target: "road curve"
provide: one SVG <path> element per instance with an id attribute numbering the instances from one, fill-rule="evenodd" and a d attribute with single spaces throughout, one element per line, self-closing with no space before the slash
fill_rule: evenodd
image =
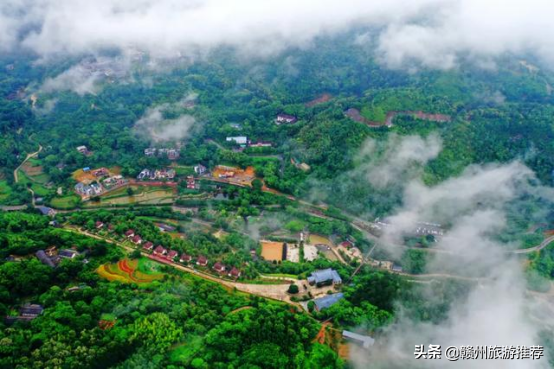
<path id="1" fill-rule="evenodd" d="M 551 243 L 554 242 L 554 235 L 551 236 L 543 240 L 539 245 L 529 248 L 523 249 L 519 249 L 512 251 L 512 253 L 519 254 L 524 254 L 539 251 L 547 246 Z"/>

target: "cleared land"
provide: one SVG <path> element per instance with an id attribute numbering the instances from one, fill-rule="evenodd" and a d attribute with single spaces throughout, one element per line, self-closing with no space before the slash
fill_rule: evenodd
<path id="1" fill-rule="evenodd" d="M 215 167 L 212 174 L 213 178 L 218 179 L 225 179 L 232 183 L 234 183 L 242 185 L 246 185 L 250 186 L 252 182 L 255 178 L 255 174 L 254 167 L 250 166 L 243 170 L 237 167 L 225 166 L 220 165 Z"/>
<path id="2" fill-rule="evenodd" d="M 332 242 L 326 237 L 316 234 L 310 234 L 309 237 L 309 243 L 312 244 L 316 245 L 317 244 L 324 244 L 330 246 L 330 247 L 333 246 Z"/>
<path id="3" fill-rule="evenodd" d="M 91 207 L 117 205 L 134 204 L 169 204 L 173 202 L 174 198 L 174 189 L 166 187 L 152 187 L 138 186 L 130 185 L 134 193 L 133 195 L 128 195 L 127 190 L 130 186 L 125 186 L 103 196 L 102 195 L 99 202 L 89 202 L 86 206 Z"/>
<path id="4" fill-rule="evenodd" d="M 283 261 L 283 242 L 261 241 L 262 247 L 262 251 L 261 255 L 265 260 L 272 261 Z"/>
<path id="5" fill-rule="evenodd" d="M 332 99 L 332 95 L 327 93 L 321 95 L 315 99 L 305 104 L 306 107 L 312 107 L 316 105 L 324 103 L 329 101 Z"/>
<path id="6" fill-rule="evenodd" d="M 67 196 L 51 198 L 50 205 L 55 208 L 60 209 L 71 209 L 75 208 L 78 204 L 80 200 L 80 198 L 74 195 L 67 195 Z"/>
<path id="7" fill-rule="evenodd" d="M 165 275 L 156 272 L 155 267 L 150 261 L 141 259 L 139 260 L 135 260 L 123 259 L 116 263 L 111 263 L 102 265 L 97 269 L 97 273 L 108 280 L 113 281 L 118 281 L 125 283 L 147 284 L 160 279 Z"/>

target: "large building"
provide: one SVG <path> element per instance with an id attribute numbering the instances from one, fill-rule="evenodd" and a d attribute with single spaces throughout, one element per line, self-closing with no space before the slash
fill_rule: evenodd
<path id="1" fill-rule="evenodd" d="M 315 307 L 317 311 L 320 311 L 333 305 L 343 298 L 344 297 L 343 293 L 334 293 L 336 294 L 331 294 L 320 298 L 314 299 Z"/>
<path id="2" fill-rule="evenodd" d="M 344 330 L 342 334 L 344 339 L 346 339 L 358 344 L 359 344 L 364 348 L 366 349 L 374 345 L 375 340 L 371 337 Z"/>
<path id="3" fill-rule="evenodd" d="M 327 285 L 338 285 L 342 284 L 342 280 L 338 273 L 334 269 L 328 268 L 330 269 L 320 270 L 314 271 L 307 279 L 310 285 L 315 285 L 319 287 Z"/>

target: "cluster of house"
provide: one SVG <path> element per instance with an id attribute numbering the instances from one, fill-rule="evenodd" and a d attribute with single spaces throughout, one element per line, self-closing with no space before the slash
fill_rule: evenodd
<path id="1" fill-rule="evenodd" d="M 38 304 L 33 304 L 27 303 L 20 308 L 17 316 L 6 316 L 5 320 L 6 324 L 10 324 L 14 323 L 18 321 L 30 321 L 34 319 L 40 315 L 44 310 L 42 306 Z"/>
<path id="2" fill-rule="evenodd" d="M 176 174 L 175 170 L 171 169 L 156 170 L 144 169 L 138 174 L 137 179 L 140 180 L 151 180 L 170 179 L 174 179 L 174 178 Z"/>
<path id="3" fill-rule="evenodd" d="M 117 186 L 120 186 L 128 183 L 128 181 L 124 179 L 122 175 L 115 175 L 102 180 L 102 181 L 105 187 L 110 188 Z"/>
<path id="4" fill-rule="evenodd" d="M 78 152 L 86 156 L 88 156 L 92 155 L 92 152 L 88 150 L 88 148 L 86 146 L 82 145 L 80 147 L 79 145 L 76 149 Z"/>
<path id="5" fill-rule="evenodd" d="M 187 188 L 188 189 L 196 189 L 196 185 L 194 176 L 187 176 L 186 180 Z"/>
<path id="6" fill-rule="evenodd" d="M 80 255 L 76 250 L 70 249 L 64 249 L 58 251 L 57 247 L 53 246 L 45 250 L 40 250 L 36 252 L 36 257 L 44 264 L 54 269 L 60 263 L 62 259 L 73 259 Z"/>
<path id="7" fill-rule="evenodd" d="M 295 116 L 282 113 L 280 114 L 278 114 L 275 120 L 275 123 L 278 125 L 285 124 L 292 124 L 297 122 L 297 117 L 295 117 Z"/>
<path id="8" fill-rule="evenodd" d="M 101 184 L 97 183 L 86 184 L 82 182 L 80 182 L 76 184 L 74 188 L 77 193 L 83 196 L 96 196 L 101 194 L 105 191 Z"/>
<path id="9" fill-rule="evenodd" d="M 357 259 L 361 259 L 362 255 L 361 251 L 357 248 L 353 242 L 349 240 L 346 240 L 339 244 L 338 249 L 340 252 L 341 250 L 345 253 L 352 258 Z"/>
<path id="10" fill-rule="evenodd" d="M 231 137 L 226 137 L 226 141 L 229 142 L 233 143 L 233 142 L 237 145 L 238 145 L 237 151 L 241 151 L 248 147 L 260 148 L 261 147 L 272 147 L 273 144 L 271 142 L 263 141 L 258 141 L 254 143 L 247 138 L 246 136 L 229 136 Z"/>
<path id="11" fill-rule="evenodd" d="M 134 229 L 130 229 L 125 232 L 125 236 L 137 245 L 142 245 L 143 250 L 150 252 L 156 257 L 163 258 L 169 261 L 175 261 L 178 255 L 178 252 L 173 250 L 169 250 L 160 245 L 159 245 L 154 248 L 154 244 L 149 241 L 143 242 L 141 236 L 135 233 Z M 211 268 L 220 275 L 226 275 L 234 279 L 238 279 L 241 275 L 241 271 L 234 267 L 227 272 L 227 267 L 220 262 L 216 262 Z M 204 256 L 201 255 L 196 258 L 196 265 L 203 267 L 207 267 L 209 260 Z M 179 258 L 178 262 L 185 264 L 191 263 L 194 258 L 190 255 L 183 253 Z"/>
<path id="12" fill-rule="evenodd" d="M 153 156 L 162 157 L 166 156 L 169 160 L 175 160 L 179 158 L 179 150 L 175 148 L 148 148 L 144 150 L 144 152 L 145 156 L 150 157 L 155 157 Z"/>

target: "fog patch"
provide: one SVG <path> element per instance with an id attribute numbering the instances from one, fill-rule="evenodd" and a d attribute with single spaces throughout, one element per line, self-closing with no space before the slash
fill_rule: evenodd
<path id="1" fill-rule="evenodd" d="M 371 353 L 356 351 L 351 352 L 351 360 L 360 367 L 548 367 L 546 356 L 539 360 L 474 360 L 450 362 L 443 355 L 441 360 L 415 360 L 414 353 L 415 345 L 441 344 L 443 350 L 448 346 L 495 346 L 525 346 L 544 345 L 538 336 L 545 325 L 552 325 L 552 319 L 547 317 L 546 322 L 532 319 L 535 304 L 527 293 L 523 264 L 511 250 L 518 247 L 517 243 L 505 244 L 497 237 L 506 230 L 509 207 L 514 205 L 523 196 L 546 196 L 545 202 L 551 202 L 552 190 L 539 185 L 533 172 L 518 160 L 507 164 L 471 165 L 460 175 L 433 186 L 424 185 L 421 176 L 412 178 L 404 187 L 401 205 L 386 219 L 390 226 L 384 228 L 378 245 L 398 257 L 404 250 L 403 237 L 411 235 L 418 222 L 434 222 L 442 224 L 446 232 L 432 247 L 440 252 L 427 253 L 427 269 L 431 272 L 439 272 L 443 278 L 461 279 L 472 284 L 468 295 L 458 296 L 451 303 L 446 319 L 438 323 L 418 321 L 410 310 L 398 307 L 395 323 L 386 329 Z M 394 160 L 376 161 L 367 168 L 369 173 L 389 173 L 389 166 Z M 443 303 L 444 297 L 439 296 L 430 289 L 423 299 L 428 302 Z M 414 155 L 424 162 L 430 156 Z M 400 177 L 388 177 L 392 185 Z"/>
<path id="2" fill-rule="evenodd" d="M 36 105 L 33 109 L 33 113 L 34 111 L 36 115 L 40 116 L 44 116 L 49 114 L 56 108 L 56 104 L 58 104 L 58 99 L 47 99 L 42 106 L 36 107 Z"/>
<path id="3" fill-rule="evenodd" d="M 192 133 L 193 128 L 196 124 L 196 120 L 192 115 L 184 114 L 174 119 L 168 119 L 164 117 L 164 111 L 170 109 L 172 105 L 166 104 L 162 104 L 147 109 L 145 113 L 135 124 L 133 128 L 136 133 L 155 142 L 166 141 L 180 141 L 188 138 Z"/>
<path id="4" fill-rule="evenodd" d="M 412 178 L 421 174 L 424 166 L 428 161 L 437 157 L 442 148 L 442 142 L 439 136 L 434 134 L 430 135 L 426 138 L 418 136 L 408 136 L 402 137 L 394 134 L 389 136 L 388 140 L 384 142 L 379 142 L 373 139 L 368 139 L 363 145 L 356 159 L 361 165 L 355 170 L 364 172 L 368 181 L 376 188 L 385 188 L 394 182 L 395 183 L 401 179 Z"/>

